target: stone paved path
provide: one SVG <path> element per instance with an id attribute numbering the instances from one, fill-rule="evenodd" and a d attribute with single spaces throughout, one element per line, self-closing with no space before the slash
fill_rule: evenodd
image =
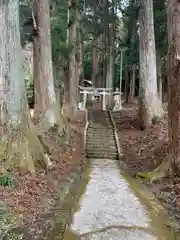
<path id="1" fill-rule="evenodd" d="M 171 240 L 171 239 L 166 231 L 160 237 L 151 225 L 151 219 L 146 208 L 135 195 L 127 182 L 121 175 L 116 163 L 116 161 L 103 159 L 104 160 L 97 160 L 92 160 L 90 179 L 86 187 L 85 193 L 83 195 L 80 200 L 80 209 L 75 213 L 72 225 L 71 226 L 70 231 L 76 233 L 79 238 L 74 237 L 70 238 L 64 238 L 69 240 L 73 239 L 94 240 L 153 240 L 163 239 Z"/>

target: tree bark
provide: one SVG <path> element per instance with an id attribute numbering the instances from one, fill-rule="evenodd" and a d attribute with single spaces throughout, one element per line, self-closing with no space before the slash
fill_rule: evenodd
<path id="1" fill-rule="evenodd" d="M 83 33 L 82 26 L 80 26 L 79 33 L 79 39 L 80 37 L 79 42 L 80 40 L 79 45 L 79 84 L 83 86 L 84 76 L 84 46 Z"/>
<path id="2" fill-rule="evenodd" d="M 141 127 L 143 128 L 147 127 L 151 124 L 154 117 L 162 117 L 163 111 L 162 105 L 158 95 L 157 86 L 156 58 L 155 44 L 154 31 L 153 8 L 153 0 L 141 0 L 139 19 L 139 34 L 140 32 L 139 41 L 139 48 L 140 70 L 140 98 L 139 96 L 140 104 L 140 110 L 139 108 Z"/>
<path id="3" fill-rule="evenodd" d="M 102 34 L 93 41 L 92 48 L 92 83 L 93 87 L 97 88 L 101 87 L 102 78 L 101 74 L 102 72 L 102 68 L 101 66 L 103 62 L 102 49 Z"/>
<path id="4" fill-rule="evenodd" d="M 98 57 L 98 52 L 97 48 L 98 40 L 97 38 L 93 43 L 92 50 L 92 83 L 93 87 L 98 87 L 98 80 L 99 68 L 98 64 L 99 66 Z"/>
<path id="5" fill-rule="evenodd" d="M 135 94 L 135 86 L 136 72 L 136 66 L 134 63 L 132 66 L 131 72 L 130 75 L 131 73 L 130 82 L 130 88 L 129 97 L 128 98 L 130 103 L 133 103 Z"/>
<path id="6" fill-rule="evenodd" d="M 173 169 L 179 174 L 180 168 L 180 2 L 177 0 L 168 0 L 167 14 L 168 16 L 168 41 L 169 45 L 168 52 L 168 94 L 169 95 L 168 102 L 169 126 L 169 130 L 170 152 L 170 157 Z"/>
<path id="7" fill-rule="evenodd" d="M 125 103 L 128 103 L 128 99 L 129 87 L 129 66 L 130 65 L 126 64 L 125 69 L 125 76 L 124 91 L 124 99 Z"/>
<path id="8" fill-rule="evenodd" d="M 23 78 L 22 59 L 22 51 L 20 41 L 19 14 L 19 0 L 0 1 L 0 4 L 0 57 L 1 61 L 0 68 L 1 99 L 1 107 L 3 103 L 4 116 L 6 116 L 6 120 L 1 127 L 0 155 L 1 159 L 6 159 L 9 163 L 20 167 L 21 170 L 28 170 L 32 173 L 35 173 L 35 168 L 34 163 L 38 160 L 44 160 L 47 166 L 49 166 L 44 155 L 43 149 L 41 145 L 31 122 L 27 105 L 27 99 L 25 86 L 25 82 Z"/>
<path id="9" fill-rule="evenodd" d="M 34 27 L 34 31 L 35 33 L 33 45 L 34 47 L 34 77 L 35 99 L 35 111 L 34 116 L 36 119 L 45 118 L 49 123 L 52 127 L 54 124 L 58 124 L 58 120 L 57 120 L 59 113 L 57 109 L 57 104 L 54 83 L 53 79 L 52 58 L 51 36 L 50 27 L 49 0 L 36 0 L 33 7 L 36 24 Z"/>
<path id="10" fill-rule="evenodd" d="M 120 94 L 122 91 L 122 79 L 123 73 L 122 75 L 123 71 L 123 49 L 121 49 L 120 60 L 120 77 L 119 81 L 120 79 L 119 88 Z"/>
<path id="11" fill-rule="evenodd" d="M 162 98 L 163 94 L 163 87 L 162 72 L 162 67 L 163 63 L 160 56 L 158 52 L 157 53 L 157 83 L 158 93 L 161 103 L 163 99 L 162 100 L 163 96 Z"/>
<path id="12" fill-rule="evenodd" d="M 77 85 L 78 81 L 77 76 L 77 64 L 76 60 L 77 40 L 77 1 L 75 0 L 69 0 L 68 3 L 69 18 L 68 29 L 69 43 L 69 47 L 71 50 L 69 55 L 68 70 L 69 93 L 68 110 L 68 116 L 71 120 L 72 119 L 75 117 L 77 109 L 77 91 L 78 93 Z"/>
<path id="13" fill-rule="evenodd" d="M 163 86 L 162 77 L 162 73 L 160 69 L 158 72 L 158 81 L 157 79 L 158 85 L 158 92 L 160 101 L 162 102 L 162 97 L 163 99 L 162 95 L 163 97 Z"/>
<path id="14" fill-rule="evenodd" d="M 114 29 L 114 24 L 111 24 L 109 28 L 109 42 L 108 46 L 109 44 L 108 60 L 107 69 L 106 86 L 108 88 L 113 88 L 114 72 L 114 65 L 115 59 L 114 42 L 115 41 L 114 36 L 115 34 L 114 33 L 115 27 Z"/>
<path id="15" fill-rule="evenodd" d="M 102 45 L 103 47 L 101 52 L 102 56 L 103 64 L 103 71 L 101 80 L 101 84 L 100 87 L 105 88 L 106 86 L 107 70 L 107 44 L 108 32 L 109 31 L 105 30 L 102 36 Z"/>

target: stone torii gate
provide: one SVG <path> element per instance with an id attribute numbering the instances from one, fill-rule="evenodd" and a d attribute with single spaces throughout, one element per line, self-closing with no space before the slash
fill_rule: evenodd
<path id="1" fill-rule="evenodd" d="M 109 106 L 112 102 L 112 95 L 113 93 L 112 88 L 101 88 L 85 87 L 79 86 L 80 94 L 83 94 L 83 99 L 81 109 L 85 109 L 86 107 L 87 99 L 87 95 L 90 95 L 91 96 L 91 100 L 94 100 L 96 96 L 100 95 L 101 97 L 102 95 L 102 109 L 105 110 L 106 110 L 106 103 L 107 101 L 105 100 L 108 100 L 107 96 L 109 96 Z"/>

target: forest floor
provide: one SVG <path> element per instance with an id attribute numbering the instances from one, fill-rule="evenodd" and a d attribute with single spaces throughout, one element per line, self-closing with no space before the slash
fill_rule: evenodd
<path id="1" fill-rule="evenodd" d="M 125 157 L 123 165 L 123 168 L 129 172 L 134 178 L 138 172 L 146 172 L 154 170 L 162 161 L 167 156 L 168 148 L 168 118 L 166 112 L 164 118 L 157 122 L 151 127 L 144 131 L 141 131 L 139 127 L 138 114 L 138 108 L 137 104 L 123 104 L 123 111 L 114 114 L 114 118 L 118 131 L 119 138 L 124 152 Z M 175 176 L 171 175 L 164 178 L 151 183 L 146 180 L 142 180 L 150 189 L 154 194 L 157 198 L 167 210 L 171 216 L 175 217 L 180 224 L 180 177 Z"/>
<path id="2" fill-rule="evenodd" d="M 4 204 L 10 213 L 14 216 L 18 217 L 18 221 L 16 220 L 20 225 L 23 223 L 23 230 L 28 228 L 28 232 L 30 232 L 34 239 L 40 239 L 37 234 L 41 235 L 42 234 L 37 232 L 39 231 L 37 221 L 40 215 L 46 211 L 46 203 L 43 203 L 42 199 L 50 199 L 52 200 L 58 198 L 58 186 L 63 182 L 67 181 L 71 173 L 77 166 L 81 166 L 85 163 L 84 140 L 83 133 L 85 125 L 85 113 L 79 110 L 77 118 L 72 124 L 73 128 L 69 145 L 59 146 L 57 143 L 57 138 L 51 134 L 47 134 L 44 140 L 48 146 L 52 148 L 52 152 L 51 157 L 53 164 L 53 169 L 48 173 L 42 169 L 37 171 L 36 177 L 32 178 L 30 175 L 26 175 L 22 176 L 18 170 L 13 172 L 12 171 L 13 181 L 13 187 L 4 186 L 0 186 L 0 205 Z M 1 206 L 0 207 L 0 233 L 3 226 L 2 222 L 3 218 Z"/>

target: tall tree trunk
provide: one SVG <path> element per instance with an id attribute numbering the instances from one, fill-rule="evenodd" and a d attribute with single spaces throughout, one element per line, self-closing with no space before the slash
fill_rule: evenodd
<path id="1" fill-rule="evenodd" d="M 113 88 L 114 72 L 114 66 L 115 59 L 114 42 L 115 39 L 114 38 L 115 33 L 114 35 L 114 24 L 111 24 L 109 28 L 109 48 L 108 59 L 107 68 L 106 85 L 107 88 Z"/>
<path id="2" fill-rule="evenodd" d="M 98 77 L 99 71 L 98 54 L 97 45 L 99 41 L 98 40 L 100 39 L 98 39 L 94 41 L 92 47 L 92 83 L 93 87 L 98 87 Z"/>
<path id="3" fill-rule="evenodd" d="M 125 103 L 128 103 L 128 99 L 129 87 L 129 66 L 130 65 L 126 64 L 125 69 L 125 82 L 124 86 L 125 84 L 124 91 L 124 99 Z"/>
<path id="4" fill-rule="evenodd" d="M 79 84 L 82 85 L 83 85 L 84 77 L 84 45 L 83 34 L 82 25 L 80 28 L 80 34 L 79 32 L 80 37 L 79 50 Z"/>
<path id="5" fill-rule="evenodd" d="M 169 126 L 169 139 L 171 148 L 170 149 L 171 151 L 170 158 L 172 162 L 173 169 L 179 174 L 180 168 L 180 2 L 177 0 L 168 0 L 168 8 L 167 6 L 168 12 L 168 40 L 169 44 L 168 53 L 168 93 L 169 97 L 168 102 Z"/>
<path id="6" fill-rule="evenodd" d="M 130 89 L 129 96 L 128 98 L 130 103 L 133 103 L 135 94 L 135 86 L 136 72 L 136 66 L 137 65 L 133 64 L 131 69 L 130 78 Z"/>
<path id="7" fill-rule="evenodd" d="M 48 166 L 48 162 L 44 155 L 43 149 L 36 134 L 33 126 L 31 122 L 27 105 L 27 99 L 25 86 L 25 82 L 23 78 L 22 63 L 22 51 L 20 41 L 19 14 L 19 0 L 0 1 L 0 4 L 0 57 L 1 61 L 0 68 L 0 84 L 2 88 L 1 94 L 3 106 L 4 115 L 6 115 L 6 123 L 4 122 L 0 131 L 4 130 L 3 135 L 1 131 L 1 137 L 0 145 L 1 151 L 0 155 L 1 159 L 6 159 L 10 163 L 20 166 L 21 170 L 28 170 L 32 173 L 35 173 L 34 163 L 38 160 L 45 160 L 46 165 Z"/>
<path id="8" fill-rule="evenodd" d="M 108 37 L 108 33 L 107 29 L 106 29 L 103 34 L 102 37 L 102 52 L 101 50 L 103 65 L 103 71 L 101 81 L 101 85 L 98 87 L 103 88 L 107 87 L 106 86 L 107 72 L 107 54 L 108 56 L 107 48 L 108 44 L 107 43 Z"/>
<path id="9" fill-rule="evenodd" d="M 123 50 L 121 50 L 120 59 L 120 77 L 119 90 L 121 94 L 122 91 L 122 80 L 123 66 Z"/>
<path id="10" fill-rule="evenodd" d="M 159 97 L 161 102 L 162 102 L 163 89 L 161 88 L 163 88 L 162 83 L 163 85 L 162 80 L 162 61 L 159 54 L 158 53 L 157 51 L 157 85 Z"/>
<path id="11" fill-rule="evenodd" d="M 103 84 L 103 77 L 105 73 L 104 72 L 104 57 L 103 53 L 104 55 L 103 39 L 103 35 L 102 33 L 99 37 L 99 41 L 98 44 L 99 48 L 97 49 L 99 49 L 98 54 L 98 66 L 99 70 L 98 77 L 98 87 L 101 88 Z"/>
<path id="12" fill-rule="evenodd" d="M 78 91 L 77 86 L 78 81 L 77 76 L 77 64 L 76 60 L 77 40 L 77 0 L 69 0 L 68 4 L 69 18 L 68 29 L 69 43 L 69 47 L 71 50 L 70 55 L 69 53 L 68 70 L 68 77 L 69 89 L 68 114 L 68 118 L 72 119 L 75 117 L 77 109 L 77 95 Z"/>
<path id="13" fill-rule="evenodd" d="M 155 43 L 154 34 L 154 30 L 153 7 L 153 0 L 141 0 L 140 12 L 139 16 L 139 29 L 140 33 L 139 40 L 140 41 L 139 46 L 140 71 L 140 98 L 139 96 L 140 104 L 140 115 L 141 127 L 144 128 L 151 125 L 152 121 L 154 117 L 162 117 L 163 113 L 162 105 L 158 95 L 157 88 L 156 58 Z"/>
<path id="14" fill-rule="evenodd" d="M 105 83 L 106 88 L 109 88 L 110 82 L 110 60 L 111 56 L 110 58 L 111 44 L 111 33 L 110 29 L 111 27 L 109 24 L 107 31 L 107 42 L 106 46 L 107 50 L 107 66 L 106 77 L 105 75 L 106 79 L 106 85 Z"/>
<path id="15" fill-rule="evenodd" d="M 68 69 L 69 65 L 68 64 L 68 60 L 70 59 L 67 59 L 67 62 L 65 59 L 64 65 L 68 67 L 65 67 L 64 72 L 64 81 L 63 85 L 64 91 L 64 95 L 62 108 L 67 112 L 66 108 L 68 108 L 69 98 L 69 84 Z M 70 15 L 69 8 L 67 10 L 67 24 L 66 39 L 66 46 L 68 50 L 69 44 L 69 30 L 68 28 L 70 19 Z"/>
<path id="16" fill-rule="evenodd" d="M 158 76 L 157 82 L 158 86 L 158 92 L 160 101 L 162 102 L 163 98 L 163 89 L 162 74 L 161 69 L 159 69 L 158 73 L 157 77 Z"/>
<path id="17" fill-rule="evenodd" d="M 35 0 L 34 3 L 34 14 L 36 22 L 36 35 L 34 38 L 34 77 L 35 99 L 35 118 L 39 119 L 46 119 L 51 126 L 58 124 L 59 110 L 56 98 L 54 83 L 53 78 L 52 57 L 51 36 L 50 27 L 49 4 L 49 0 Z"/>

